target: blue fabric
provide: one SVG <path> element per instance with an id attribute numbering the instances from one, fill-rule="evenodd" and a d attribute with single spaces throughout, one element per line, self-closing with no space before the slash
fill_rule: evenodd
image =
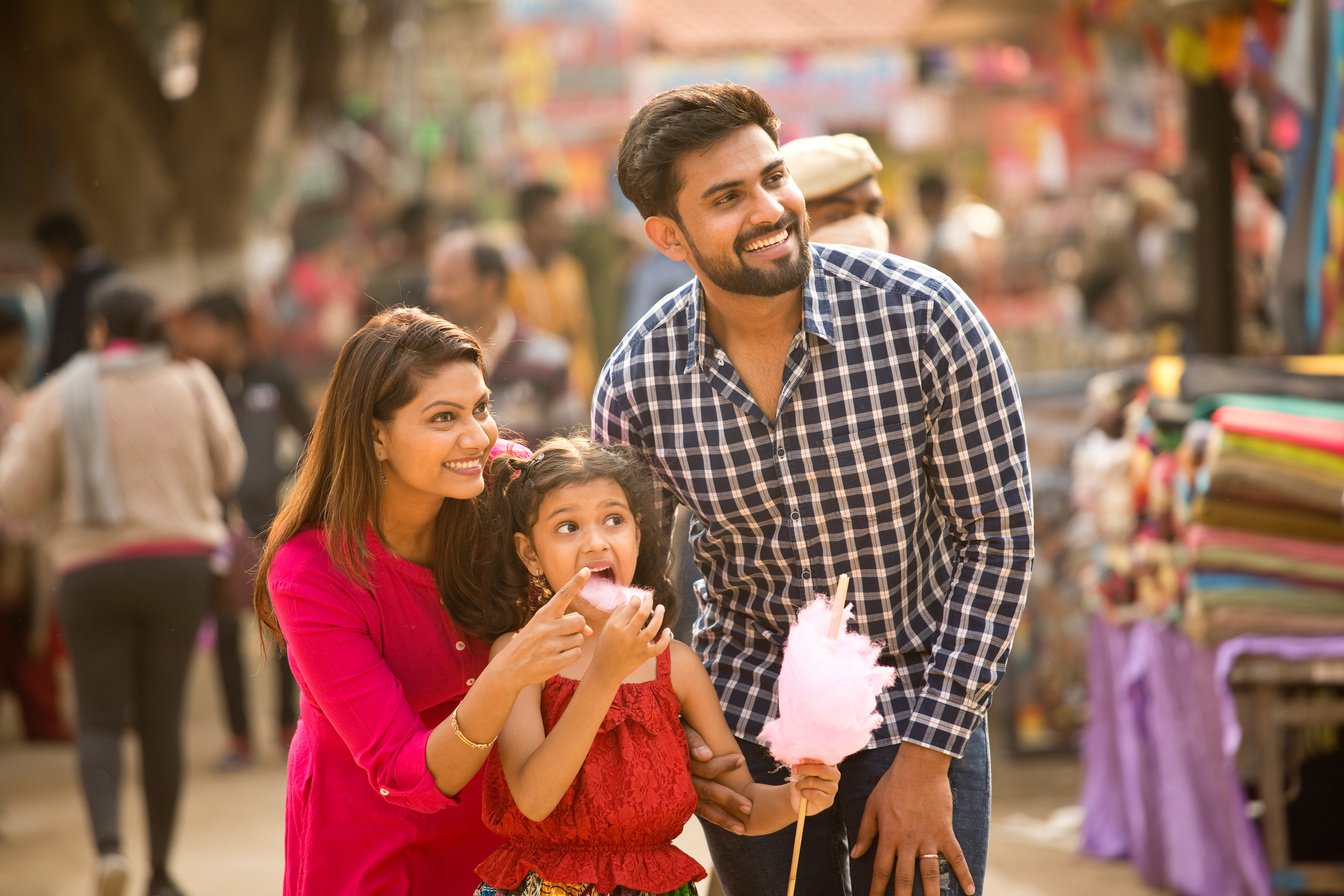
<path id="1" fill-rule="evenodd" d="M 806 819 L 798 868 L 795 896 L 868 896 L 876 844 L 858 861 L 847 857 L 869 795 L 894 759 L 900 745 L 858 752 L 841 763 L 840 790 L 834 807 Z M 716 872 L 727 896 L 786 892 L 795 829 L 792 825 L 774 834 L 752 837 L 738 836 L 710 824 L 703 825 Z M 949 774 L 953 798 L 953 828 L 971 870 L 977 891 L 982 893 L 988 846 L 991 796 L 990 781 L 990 751 L 985 725 L 979 725 L 969 737 L 965 755 L 951 763 Z M 757 782 L 781 783 L 789 774 L 761 747 L 747 741 L 739 741 L 749 768 Z M 944 860 L 940 896 L 959 896 L 963 892 Z M 922 885 L 916 878 L 914 896 L 922 896 Z"/>

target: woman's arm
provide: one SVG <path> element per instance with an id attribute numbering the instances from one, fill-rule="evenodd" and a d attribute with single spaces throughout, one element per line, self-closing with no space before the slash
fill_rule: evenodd
<path id="1" fill-rule="evenodd" d="M 356 763 L 366 772 L 370 785 L 391 803 L 422 812 L 435 812 L 455 804 L 455 796 L 479 770 L 489 751 L 477 750 L 458 739 L 447 719 L 431 731 L 407 702 L 400 679 L 391 670 L 370 631 L 376 603 L 368 590 L 351 582 L 334 567 L 317 532 L 305 532 L 279 548 L 268 577 L 268 589 L 287 644 L 288 653 L 317 709 L 328 719 Z M 498 730 L 478 730 L 477 725 L 501 724 L 521 688 L 544 679 L 577 658 L 584 627 L 582 616 L 563 612 L 584 580 L 577 576 L 520 634 L 521 653 L 500 654 L 483 671 L 457 711 L 464 736 L 482 742 L 493 739 Z M 500 714 L 497 723 L 470 715 L 482 709 Z"/>
<path id="2" fill-rule="evenodd" d="M 541 685 L 526 689 L 515 703 L 499 741 L 500 761 L 516 806 L 529 818 L 537 822 L 549 816 L 576 778 L 621 683 L 638 667 L 667 648 L 671 633 L 661 630 L 662 607 L 651 609 L 651 598 L 646 597 L 616 610 L 604 625 L 591 663 L 559 721 L 548 735 L 541 719 Z M 505 635 L 496 642 L 494 650 L 505 650 L 515 636 Z"/>
<path id="3" fill-rule="evenodd" d="M 62 439 L 59 377 L 51 377 L 21 401 L 18 417 L 5 436 L 0 454 L 0 505 L 8 512 L 20 517 L 31 518 L 55 502 L 61 493 L 65 450 Z"/>
<path id="4" fill-rule="evenodd" d="M 305 533 L 280 547 L 267 580 L 272 602 L 286 640 L 286 651 L 316 709 L 328 720 L 355 762 L 365 771 L 370 786 L 390 803 L 421 812 L 434 812 L 456 804 L 449 791 L 441 791 L 428 767 L 426 745 L 431 733 L 407 701 L 400 679 L 394 674 L 370 633 L 370 617 L 376 611 L 372 596 L 336 571 L 316 533 Z M 465 777 L 469 778 L 479 767 L 482 759 L 464 755 L 464 761 L 474 764 Z"/>
<path id="5" fill-rule="evenodd" d="M 718 781 L 751 799 L 752 809 L 744 824 L 747 836 L 772 833 L 796 822 L 799 798 L 808 798 L 808 815 L 816 814 L 833 804 L 840 774 L 835 767 L 809 763 L 793 767 L 793 780 L 789 784 L 769 785 L 756 783 L 744 764 L 730 769 L 719 776 Z M 672 683 L 681 703 L 683 720 L 700 734 L 706 745 L 716 756 L 738 751 L 738 745 L 725 719 L 717 693 L 697 654 L 687 645 L 675 641 L 672 646 Z"/>

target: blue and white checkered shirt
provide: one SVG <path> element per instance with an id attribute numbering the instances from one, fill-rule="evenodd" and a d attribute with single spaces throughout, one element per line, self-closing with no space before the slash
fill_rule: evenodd
<path id="1" fill-rule="evenodd" d="M 667 296 L 623 339 L 603 369 L 592 406 L 594 438 L 631 443 L 648 457 L 662 485 L 667 520 L 675 500 L 690 508 L 697 566 L 706 579 L 694 641 L 719 689 L 729 722 L 739 737 L 755 741 L 763 724 L 778 713 L 775 683 L 792 617 L 815 592 L 830 592 L 841 573 L 849 573 L 858 631 L 884 644 L 880 660 L 896 669 L 896 683 L 878 702 L 883 721 L 870 747 L 910 741 L 960 757 L 1002 672 L 1026 592 L 1033 555 L 1031 490 L 1020 400 L 1012 370 L 994 333 L 966 295 L 942 273 L 903 258 L 845 247 L 813 245 L 811 274 L 803 289 L 804 322 L 788 353 L 775 423 L 770 423 L 708 329 L 698 280 Z"/>

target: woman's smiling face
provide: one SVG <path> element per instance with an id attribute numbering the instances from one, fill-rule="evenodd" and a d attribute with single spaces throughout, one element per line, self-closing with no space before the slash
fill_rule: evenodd
<path id="1" fill-rule="evenodd" d="M 498 437 L 498 427 L 491 414 L 489 394 L 478 366 L 468 361 L 449 363 L 423 381 L 412 400 L 396 412 L 388 422 L 374 421 L 375 449 L 385 477 L 383 500 L 386 506 L 392 502 L 426 503 L 449 498 L 464 500 L 476 497 L 485 488 L 483 475 L 489 452 Z"/>

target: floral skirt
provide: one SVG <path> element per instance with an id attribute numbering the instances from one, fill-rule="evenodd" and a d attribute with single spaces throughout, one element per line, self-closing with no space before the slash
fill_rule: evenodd
<path id="1" fill-rule="evenodd" d="M 676 889 L 662 894 L 652 894 L 623 887 L 619 887 L 609 894 L 599 892 L 593 884 L 569 884 L 544 881 L 534 871 L 529 873 L 521 885 L 510 890 L 501 890 L 484 883 L 480 884 L 474 892 L 474 896 L 697 896 L 697 890 L 693 882 L 687 883 Z"/>

